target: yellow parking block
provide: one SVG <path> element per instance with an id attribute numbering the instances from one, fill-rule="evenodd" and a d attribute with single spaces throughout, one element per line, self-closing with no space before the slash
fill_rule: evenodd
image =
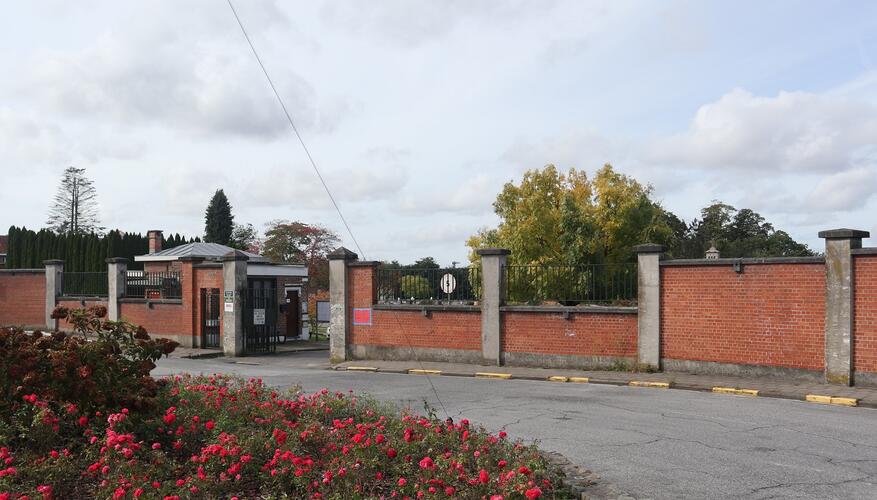
<path id="1" fill-rule="evenodd" d="M 838 405 L 854 407 L 858 405 L 858 399 L 853 398 L 837 397 L 832 397 L 830 403 L 834 405 Z"/>
<path id="2" fill-rule="evenodd" d="M 716 393 L 731 394 L 745 396 L 757 396 L 759 392 L 758 390 L 750 389 L 741 389 L 729 387 L 722 387 L 713 387 L 712 392 Z"/>
<path id="3" fill-rule="evenodd" d="M 576 383 L 589 383 L 589 378 L 587 377 L 569 377 L 569 382 Z"/>
<path id="4" fill-rule="evenodd" d="M 548 376 L 548 381 L 557 382 L 567 382 L 569 381 L 569 377 L 561 376 L 550 376 L 549 378 Z"/>
<path id="5" fill-rule="evenodd" d="M 805 396 L 805 401 L 823 404 L 831 404 L 831 397 L 829 396 L 817 395 L 809 394 Z"/>
<path id="6" fill-rule="evenodd" d="M 378 370 L 376 367 L 362 366 L 348 366 L 346 371 L 364 371 L 375 372 Z"/>
<path id="7" fill-rule="evenodd" d="M 665 382 L 660 382 L 638 381 L 630 381 L 628 386 L 638 387 L 642 387 L 659 388 L 666 389 L 670 388 L 671 383 Z"/>
<path id="8" fill-rule="evenodd" d="M 507 379 L 511 379 L 513 375 L 505 373 L 481 372 L 476 372 L 475 377 L 486 378 Z"/>
<path id="9" fill-rule="evenodd" d="M 441 370 L 419 369 L 410 369 L 406 372 L 409 374 L 435 375 L 441 375 L 442 371 Z"/>
<path id="10" fill-rule="evenodd" d="M 712 387 L 712 392 L 716 393 L 733 394 L 735 393 L 737 389 L 736 388 L 728 387 Z"/>
<path id="11" fill-rule="evenodd" d="M 753 396 L 758 396 L 759 392 L 758 390 L 750 389 L 737 389 L 734 393 L 738 395 Z"/>

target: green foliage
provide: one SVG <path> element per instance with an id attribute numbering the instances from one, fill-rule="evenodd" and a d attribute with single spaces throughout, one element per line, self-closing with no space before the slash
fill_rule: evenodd
<path id="1" fill-rule="evenodd" d="M 142 269 L 142 263 L 134 262 L 134 257 L 148 253 L 148 238 L 138 233 L 123 233 L 118 230 L 112 230 L 103 235 L 93 233 L 81 234 L 58 234 L 45 228 L 36 232 L 23 227 L 11 226 L 8 233 L 7 269 L 41 268 L 45 260 L 58 259 L 65 261 L 65 270 L 73 272 L 101 272 L 106 270 L 105 259 L 109 257 L 123 257 L 129 259 L 129 269 Z M 170 248 L 193 241 L 175 235 L 164 240 L 162 248 Z"/>
<path id="2" fill-rule="evenodd" d="M 231 247 L 246 251 L 256 251 L 258 254 L 260 240 L 258 232 L 250 222 L 246 224 L 235 224 L 232 233 L 230 244 Z"/>
<path id="3" fill-rule="evenodd" d="M 425 277 L 417 275 L 409 275 L 405 276 L 401 276 L 399 284 L 402 292 L 402 297 L 406 299 L 412 298 L 415 299 L 426 299 L 435 295 L 432 291 L 429 281 Z"/>
<path id="4" fill-rule="evenodd" d="M 320 225 L 303 223 L 297 221 L 275 220 L 268 223 L 262 248 L 262 255 L 277 263 L 305 263 L 308 267 L 310 290 L 328 290 L 329 279 L 327 254 L 333 250 L 340 242 L 339 236 L 333 231 Z"/>
<path id="5" fill-rule="evenodd" d="M 205 232 L 204 241 L 214 243 L 225 245 L 229 245 L 232 241 L 232 235 L 234 227 L 234 218 L 232 214 L 232 208 L 227 197 L 222 189 L 218 189 L 211 199 L 206 210 L 205 217 Z"/>

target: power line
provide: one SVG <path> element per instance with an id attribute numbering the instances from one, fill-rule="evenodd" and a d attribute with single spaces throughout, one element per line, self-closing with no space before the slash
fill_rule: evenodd
<path id="1" fill-rule="evenodd" d="M 360 255 L 365 259 L 365 255 L 356 239 L 341 210 L 319 170 L 317 165 L 296 126 L 285 104 L 264 65 L 231 0 L 226 0 L 249 46 L 280 106 L 287 120 L 304 151 L 313 169 L 320 181 Z M 450 417 L 430 377 L 425 377 L 428 382 L 447 419 Z M 407 336 L 403 335 L 416 361 L 423 369 L 423 364 L 418 358 L 413 346 Z M 398 326 L 404 333 L 404 329 L 395 311 L 391 311 Z"/>

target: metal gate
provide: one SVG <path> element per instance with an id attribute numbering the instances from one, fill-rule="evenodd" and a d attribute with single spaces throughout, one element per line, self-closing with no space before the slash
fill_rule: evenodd
<path id="1" fill-rule="evenodd" d="M 201 347 L 206 348 L 216 348 L 220 347 L 220 292 L 217 288 L 204 288 L 200 289 L 201 297 Z"/>
<path id="2" fill-rule="evenodd" d="M 242 295 L 244 310 L 243 324 L 244 328 L 245 352 L 250 353 L 259 353 L 274 352 L 276 348 L 277 336 L 276 328 L 277 312 L 277 304 L 276 289 L 267 282 L 252 281 L 249 288 L 245 290 Z"/>

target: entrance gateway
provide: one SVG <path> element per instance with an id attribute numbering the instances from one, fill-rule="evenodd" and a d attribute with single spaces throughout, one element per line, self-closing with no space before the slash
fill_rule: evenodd
<path id="1" fill-rule="evenodd" d="M 264 353 L 276 351 L 277 337 L 276 327 L 277 315 L 277 304 L 278 300 L 276 288 L 276 280 L 269 279 L 249 278 L 248 287 L 242 292 L 243 313 L 244 345 L 246 353 Z"/>

